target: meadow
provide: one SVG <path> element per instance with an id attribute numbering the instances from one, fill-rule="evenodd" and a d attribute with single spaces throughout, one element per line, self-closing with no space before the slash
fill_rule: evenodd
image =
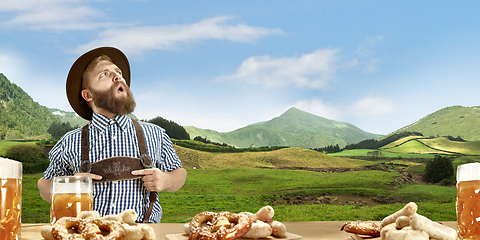
<path id="1" fill-rule="evenodd" d="M 171 222 L 182 223 L 190 221 L 193 216 L 200 212 L 205 211 L 255 212 L 260 208 L 266 205 L 272 205 L 275 210 L 275 219 L 282 221 L 333 221 L 364 220 L 379 220 L 401 208 L 409 201 L 415 201 L 419 206 L 419 213 L 437 221 L 456 221 L 455 204 L 456 189 L 451 187 L 431 185 L 405 184 L 400 183 L 396 179 L 402 176 L 397 172 L 379 171 L 374 170 L 368 171 L 336 172 L 328 173 L 298 170 L 289 170 L 245 168 L 199 170 L 197 169 L 187 169 L 188 173 L 187 180 L 183 188 L 174 193 L 164 192 L 159 193 L 160 202 L 163 208 L 162 222 Z M 37 180 L 42 174 L 26 174 L 23 179 L 22 216 L 22 223 L 45 223 L 49 221 L 49 203 L 40 198 L 36 185 Z M 388 199 L 396 199 L 395 203 L 386 204 L 378 203 L 363 204 L 366 200 L 373 197 Z M 322 200 L 327 198 L 332 201 L 325 205 Z M 346 196 L 350 196 L 349 202 L 341 199 Z"/>
<path id="2" fill-rule="evenodd" d="M 456 221 L 455 206 L 456 190 L 455 186 L 446 186 L 421 184 L 411 176 L 420 175 L 423 171 L 426 161 L 433 158 L 433 154 L 423 154 L 403 152 L 393 152 L 388 149 L 381 149 L 382 157 L 376 158 L 365 158 L 370 150 L 351 150 L 329 155 L 306 149 L 296 148 L 288 148 L 272 151 L 261 152 L 219 153 L 206 152 L 175 146 L 176 151 L 188 173 L 185 185 L 175 193 L 163 192 L 159 193 L 159 200 L 163 208 L 162 222 L 177 223 L 185 223 L 198 213 L 204 211 L 255 212 L 266 204 L 275 208 L 275 219 L 281 221 L 330 221 L 379 220 L 403 207 L 407 203 L 413 201 L 419 206 L 419 213 L 436 221 Z M 49 221 L 50 204 L 40 198 L 36 183 L 43 174 L 23 174 L 22 223 L 45 223 Z M 453 161 L 454 167 L 465 162 L 480 161 L 477 156 L 460 156 Z"/>

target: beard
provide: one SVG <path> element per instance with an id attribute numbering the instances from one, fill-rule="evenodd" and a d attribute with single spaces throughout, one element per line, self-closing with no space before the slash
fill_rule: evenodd
<path id="1" fill-rule="evenodd" d="M 94 99 L 94 104 L 99 108 L 101 108 L 117 115 L 126 115 L 131 113 L 134 111 L 136 104 L 132 94 L 129 88 L 125 83 L 121 82 L 115 82 L 110 89 L 103 91 L 98 91 L 91 89 L 92 94 Z M 120 84 L 123 86 L 122 90 L 126 92 L 126 96 L 122 96 L 116 97 L 115 94 L 121 88 Z"/>

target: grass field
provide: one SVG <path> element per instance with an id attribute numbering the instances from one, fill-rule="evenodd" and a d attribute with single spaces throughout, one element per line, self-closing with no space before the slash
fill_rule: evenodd
<path id="1" fill-rule="evenodd" d="M 382 150 L 383 160 L 362 160 L 328 155 L 307 149 L 291 148 L 268 152 L 224 153 L 208 153 L 174 146 L 188 173 L 185 185 L 175 193 L 160 192 L 160 201 L 164 211 L 162 222 L 187 222 L 200 211 L 224 211 L 239 212 L 246 211 L 255 212 L 266 204 L 275 208 L 275 219 L 282 221 L 322 221 L 379 220 L 404 206 L 407 202 L 414 201 L 419 205 L 419 213 L 437 221 L 456 221 L 455 205 L 456 187 L 417 184 L 410 181 L 400 172 L 421 173 L 424 167 L 425 157 L 432 159 L 434 155 L 422 154 L 394 153 Z M 25 174 L 23 178 L 22 223 L 48 223 L 50 205 L 39 196 L 37 182 L 42 174 Z M 349 150 L 337 154 L 341 156 L 366 156 L 370 150 Z M 476 156 L 463 156 L 454 160 L 455 165 L 478 160 Z M 364 170 L 372 166 L 382 166 L 374 170 Z M 0 151 L 5 148 L 5 143 L 0 143 Z M 374 197 L 382 201 L 372 201 Z"/>
<path id="2" fill-rule="evenodd" d="M 369 198 L 374 196 L 395 197 L 404 202 L 415 201 L 420 207 L 420 212 L 424 215 L 439 221 L 452 221 L 456 219 L 455 212 L 455 188 L 449 187 L 411 184 L 402 184 L 396 180 L 400 175 L 396 172 L 372 171 L 364 171 L 329 173 L 295 170 L 262 169 L 252 168 L 231 168 L 202 170 L 187 169 L 188 173 L 187 180 L 183 188 L 173 193 L 164 192 L 160 193 L 160 201 L 164 210 L 162 222 L 187 222 L 200 211 L 226 211 L 237 212 L 246 211 L 255 212 L 260 208 L 266 205 L 272 205 L 276 211 L 275 218 L 281 221 L 337 221 L 362 219 L 366 220 L 370 219 L 378 220 L 403 207 L 404 203 L 390 204 L 371 204 L 367 206 L 359 206 L 354 203 L 338 202 L 334 204 L 322 204 L 306 202 L 299 204 L 293 204 L 285 199 L 303 199 L 312 198 L 317 199 L 327 196 L 337 197 L 346 196 L 355 196 Z M 49 203 L 40 198 L 36 185 L 37 180 L 42 174 L 24 175 L 23 181 L 22 214 L 22 223 L 44 223 L 49 221 Z"/>
<path id="3" fill-rule="evenodd" d="M 361 168 L 367 165 L 371 165 L 371 162 L 367 161 L 345 158 L 341 158 L 321 153 L 313 150 L 298 148 L 287 148 L 274 151 L 262 152 L 227 153 L 215 153 L 198 151 L 178 146 L 174 147 L 184 166 L 192 168 L 210 169 L 241 168 L 252 168 L 256 167 L 261 168 L 300 168 L 304 169 L 325 168 Z"/>
<path id="4" fill-rule="evenodd" d="M 0 156 L 4 156 L 5 155 L 5 151 L 12 146 L 22 144 L 35 144 L 35 142 L 27 141 L 0 141 Z"/>

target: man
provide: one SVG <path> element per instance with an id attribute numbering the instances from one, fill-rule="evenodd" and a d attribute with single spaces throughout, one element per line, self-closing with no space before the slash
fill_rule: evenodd
<path id="1" fill-rule="evenodd" d="M 130 67 L 126 57 L 119 49 L 108 47 L 102 47 L 90 51 L 81 56 L 72 66 L 67 78 L 67 96 L 70 104 L 77 114 L 90 121 L 84 132 L 87 148 L 82 150 L 82 128 L 66 133 L 49 153 L 50 164 L 43 176 L 38 182 L 41 197 L 47 201 L 51 201 L 51 195 L 50 188 L 53 177 L 69 175 L 84 175 L 89 176 L 96 181 L 93 188 L 94 200 L 94 209 L 102 215 L 117 214 L 127 209 L 134 209 L 139 215 L 137 221 L 143 221 L 146 215 L 150 215 L 145 221 L 159 223 L 162 215 L 162 209 L 158 201 L 158 193 L 164 190 L 174 192 L 182 187 L 186 178 L 186 171 L 182 166 L 169 138 L 163 129 L 153 124 L 139 122 L 140 132 L 136 131 L 135 122 L 126 116 L 134 110 L 135 102 L 129 88 L 130 84 Z M 96 163 L 102 162 L 111 163 L 105 160 L 117 157 L 129 157 L 134 160 L 141 159 L 142 165 L 146 156 L 153 165 L 127 173 L 131 176 L 128 180 L 110 181 L 101 181 L 106 176 L 89 172 Z M 141 145 L 146 146 L 146 154 L 141 154 Z M 152 200 L 148 198 L 152 196 L 156 196 Z M 144 137 L 139 136 L 142 132 Z"/>

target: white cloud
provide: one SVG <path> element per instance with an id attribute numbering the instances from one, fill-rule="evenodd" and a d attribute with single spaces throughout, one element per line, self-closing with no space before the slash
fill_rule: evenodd
<path id="1" fill-rule="evenodd" d="M 380 115 L 392 112 L 395 108 L 394 103 L 390 100 L 384 97 L 368 96 L 354 103 L 350 108 L 350 112 L 356 115 Z"/>
<path id="2" fill-rule="evenodd" d="M 332 80 L 336 70 L 338 68 L 337 63 L 338 58 L 337 53 L 341 50 L 325 48 L 327 49 L 319 49 L 311 53 L 305 54 L 298 57 L 287 57 L 273 58 L 268 55 L 251 57 L 243 61 L 235 74 L 229 75 L 223 75 L 216 78 L 215 81 L 238 81 L 250 84 L 262 84 L 271 87 L 283 87 L 289 85 L 294 85 L 298 87 L 302 87 L 320 89 L 325 87 L 328 82 Z"/>
<path id="3" fill-rule="evenodd" d="M 329 119 L 337 121 L 344 121 L 344 119 L 349 119 L 353 117 L 370 116 L 374 115 L 377 116 L 384 115 L 393 112 L 395 108 L 395 104 L 390 99 L 376 96 L 369 96 L 348 104 L 333 104 L 326 102 L 322 99 L 317 98 L 300 100 L 293 104 L 293 106 L 301 110 Z"/>
<path id="4" fill-rule="evenodd" d="M 218 17 L 205 19 L 193 24 L 175 24 L 164 26 L 146 26 L 119 28 L 108 29 L 100 33 L 98 38 L 86 44 L 80 46 L 75 49 L 75 53 L 82 53 L 93 48 L 100 46 L 115 46 L 130 54 L 141 54 L 153 49 L 173 49 L 177 48 L 181 45 L 202 40 L 225 40 L 237 42 L 252 42 L 260 38 L 275 34 L 284 34 L 282 30 L 278 29 L 270 29 L 262 27 L 250 26 L 242 24 L 233 25 L 228 22 L 234 18 L 229 16 Z"/>
<path id="5" fill-rule="evenodd" d="M 85 5 L 85 1 L 71 0 L 28 0 L 24 1 L 12 0 L 4 0 L 0 6 L 0 12 L 10 12 L 14 16 L 2 23 L 2 26 L 11 28 L 16 27 L 25 27 L 29 29 L 40 30 L 82 30 L 115 25 L 118 24 L 96 22 L 95 19 L 102 17 L 104 13 L 90 6 Z"/>
<path id="6" fill-rule="evenodd" d="M 341 118 L 344 114 L 342 111 L 342 107 L 326 103 L 321 99 L 309 99 L 305 100 L 301 100 L 295 103 L 294 106 L 295 107 L 303 111 L 311 113 L 318 116 L 333 120 L 337 120 Z"/>

